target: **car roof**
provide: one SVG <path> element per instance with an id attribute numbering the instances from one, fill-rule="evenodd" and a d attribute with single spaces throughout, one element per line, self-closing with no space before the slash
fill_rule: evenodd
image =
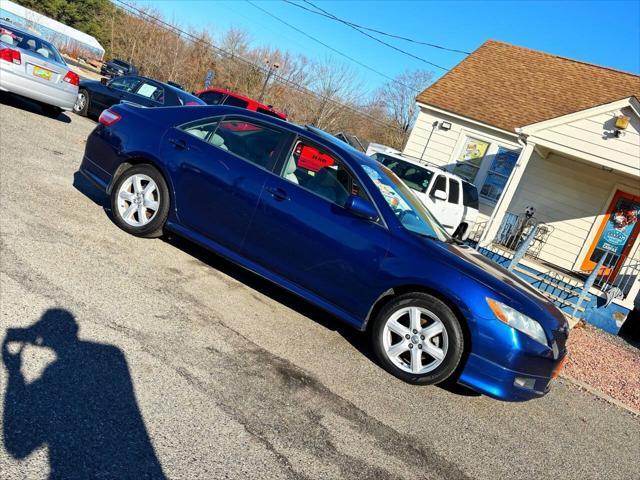
<path id="1" fill-rule="evenodd" d="M 10 22 L 5 21 L 0 21 L 0 27 L 10 29 L 14 31 L 34 37 L 44 41 L 49 44 L 52 43 L 42 37 L 39 33 L 28 31 L 24 28 L 16 25 Z"/>
<path id="2" fill-rule="evenodd" d="M 284 113 L 276 110 L 271 106 L 262 103 L 256 100 L 228 90 L 214 87 L 211 87 L 195 92 L 196 96 L 206 92 L 215 92 L 224 94 L 232 96 L 239 99 L 244 100 L 248 102 L 253 103 L 260 107 L 286 117 Z"/>
<path id="3" fill-rule="evenodd" d="M 179 88 L 173 86 L 167 83 L 154 78 L 148 77 L 141 75 L 134 74 L 132 75 L 124 75 L 117 78 L 137 78 L 143 80 L 148 80 L 160 84 L 164 87 L 169 89 L 177 94 L 187 95 L 195 98 L 195 96 L 188 92 Z"/>
<path id="4" fill-rule="evenodd" d="M 435 173 L 443 174 L 448 177 L 455 178 L 461 181 L 461 182 L 469 184 L 475 187 L 474 184 L 457 175 L 442 168 L 436 166 L 426 165 L 420 162 L 419 160 L 407 157 L 402 155 L 384 152 L 374 152 L 377 154 L 385 155 L 406 162 L 424 169 L 429 170 Z"/>

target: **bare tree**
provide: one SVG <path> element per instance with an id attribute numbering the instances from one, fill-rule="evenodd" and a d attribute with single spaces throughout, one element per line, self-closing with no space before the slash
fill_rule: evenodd
<path id="1" fill-rule="evenodd" d="M 376 99 L 385 109 L 388 115 L 397 128 L 395 130 L 398 137 L 390 141 L 401 149 L 406 142 L 417 117 L 418 109 L 415 99 L 418 93 L 425 89 L 431 83 L 433 76 L 432 72 L 421 70 L 410 71 L 406 70 L 397 76 L 392 80 L 383 85 L 377 92 Z"/>

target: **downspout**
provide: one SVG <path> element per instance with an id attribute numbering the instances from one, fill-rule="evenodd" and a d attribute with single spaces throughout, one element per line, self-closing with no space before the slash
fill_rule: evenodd
<path id="1" fill-rule="evenodd" d="M 438 125 L 438 121 L 434 121 L 432 125 L 432 129 L 428 137 L 422 152 L 420 159 L 421 162 L 425 163 L 423 159 L 423 157 L 425 153 L 429 143 L 434 131 Z"/>
<path id="2" fill-rule="evenodd" d="M 475 248 L 486 247 L 490 242 L 484 245 L 480 244 L 486 240 L 485 237 L 490 225 L 492 224 L 495 219 L 496 214 L 504 199 L 504 195 L 501 195 L 493 210 L 491 215 L 488 220 L 484 231 Z M 521 155 L 523 153 L 527 144 L 526 140 L 528 136 L 523 133 L 521 128 L 516 128 L 515 130 L 518 135 L 517 140 L 518 145 L 522 147 Z M 507 190 L 511 183 L 513 179 L 515 168 L 514 168 L 503 190 L 503 192 Z M 518 166 L 519 158 L 515 165 Z"/>

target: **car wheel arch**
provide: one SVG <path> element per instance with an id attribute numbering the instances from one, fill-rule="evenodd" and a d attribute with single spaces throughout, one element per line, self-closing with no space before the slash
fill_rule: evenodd
<path id="1" fill-rule="evenodd" d="M 361 328 L 362 331 L 366 331 L 371 323 L 369 320 L 374 319 L 378 312 L 389 302 L 399 296 L 410 293 L 424 293 L 432 296 L 440 300 L 450 308 L 459 320 L 462 327 L 466 348 L 464 349 L 468 352 L 471 345 L 471 336 L 468 323 L 468 308 L 461 299 L 454 299 L 452 295 L 448 295 L 440 290 L 435 289 L 422 285 L 409 284 L 396 286 L 387 290 L 380 295 L 372 306 Z"/>
<path id="2" fill-rule="evenodd" d="M 147 157 L 139 156 L 132 156 L 118 165 L 107 188 L 107 194 L 111 194 L 111 191 L 118 179 L 128 168 L 137 165 L 147 164 L 155 168 L 163 178 L 169 191 L 170 203 L 170 207 L 175 206 L 175 194 L 170 175 L 160 166 L 158 162 Z"/>

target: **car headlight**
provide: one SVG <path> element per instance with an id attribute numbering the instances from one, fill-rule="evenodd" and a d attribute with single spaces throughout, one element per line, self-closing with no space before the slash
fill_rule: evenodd
<path id="1" fill-rule="evenodd" d="M 529 336 L 543 345 L 548 346 L 547 338 L 542 327 L 537 321 L 506 305 L 490 298 L 487 298 L 487 303 L 496 317 L 503 322 L 515 329 Z"/>

